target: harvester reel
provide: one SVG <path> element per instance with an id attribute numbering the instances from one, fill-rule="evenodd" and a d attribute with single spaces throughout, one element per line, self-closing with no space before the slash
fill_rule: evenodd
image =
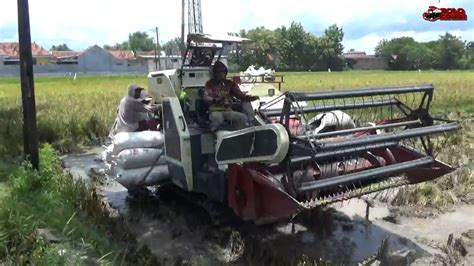
<path id="1" fill-rule="evenodd" d="M 455 170 L 449 166 L 435 159 L 434 152 L 440 148 L 432 139 L 433 135 L 445 134 L 460 128 L 457 122 L 433 118 L 429 112 L 434 89 L 432 85 L 411 86 L 380 88 L 367 88 L 361 89 L 311 93 L 298 93 L 286 92 L 282 100 L 284 102 L 282 110 L 258 110 L 265 118 L 285 126 L 290 140 L 288 155 L 282 162 L 269 168 L 271 173 L 262 175 L 281 176 L 280 181 L 291 201 L 296 200 L 302 209 L 317 207 L 379 191 L 399 186 L 431 180 Z M 303 101 L 309 104 L 303 106 L 298 103 Z"/>

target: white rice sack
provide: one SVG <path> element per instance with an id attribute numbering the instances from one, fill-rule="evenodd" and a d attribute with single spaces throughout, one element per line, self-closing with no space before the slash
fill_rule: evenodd
<path id="1" fill-rule="evenodd" d="M 143 131 L 141 132 L 121 132 L 115 135 L 113 141 L 114 146 L 112 154 L 116 155 L 123 150 L 127 149 L 140 148 L 162 148 L 164 141 L 164 136 L 161 132 L 155 131 Z"/>
<path id="2" fill-rule="evenodd" d="M 115 145 L 111 144 L 102 152 L 101 157 L 102 161 L 108 164 L 110 164 L 111 163 L 113 154 L 114 146 Z"/>
<path id="3" fill-rule="evenodd" d="M 113 159 L 115 165 L 124 169 L 131 169 L 145 167 L 155 165 L 159 165 L 166 164 L 166 158 L 164 154 L 162 149 L 144 148 L 136 148 L 132 149 L 127 149 L 122 151 L 116 155 Z"/>
<path id="4" fill-rule="evenodd" d="M 308 124 L 311 129 L 313 134 L 316 134 L 320 132 L 324 129 L 332 126 L 333 130 L 337 130 L 350 129 L 355 128 L 355 124 L 349 115 L 339 110 L 335 110 L 330 112 L 319 114 L 310 120 Z"/>
<path id="5" fill-rule="evenodd" d="M 157 185 L 160 183 L 169 179 L 169 173 L 167 165 L 161 165 L 157 166 L 154 166 L 150 172 L 150 167 L 145 167 L 134 169 L 125 169 L 118 167 L 113 167 L 112 171 L 112 175 L 118 183 L 129 189 L 131 188 Z M 148 171 L 150 173 L 147 175 Z"/>

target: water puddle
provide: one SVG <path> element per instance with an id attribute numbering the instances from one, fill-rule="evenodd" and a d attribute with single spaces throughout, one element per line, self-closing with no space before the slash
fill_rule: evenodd
<path id="1" fill-rule="evenodd" d="M 386 205 L 378 202 L 369 211 L 370 222 L 365 219 L 366 204 L 363 200 L 353 199 L 349 203 L 335 204 L 332 209 L 296 218 L 294 223 L 287 222 L 257 227 L 249 224 L 215 227 L 211 226 L 202 211 L 178 200 L 161 199 L 159 194 L 145 201 L 130 200 L 128 191 L 114 180 L 107 180 L 98 187 L 106 202 L 128 221 L 128 225 L 135 234 L 139 242 L 148 246 L 153 254 L 165 262 L 188 261 L 198 264 L 217 264 L 233 262 L 239 264 L 246 264 L 250 261 L 269 262 L 295 261 L 304 256 L 313 259 L 322 259 L 340 263 L 352 263 L 364 260 L 377 252 L 383 239 L 388 238 L 392 249 L 399 251 L 410 250 L 417 254 L 417 257 L 428 257 L 437 251 L 419 239 L 427 239 L 441 242 L 445 242 L 449 233 L 460 234 L 468 229 L 474 229 L 474 206 L 470 205 L 460 207 L 453 213 L 446 213 L 434 218 L 423 219 L 406 217 L 400 218 L 398 225 L 381 219 L 391 214 Z M 101 168 L 101 163 L 95 160 L 101 149 L 94 149 L 82 154 L 68 155 L 61 159 L 74 177 L 90 181 L 88 174 L 90 167 Z"/>

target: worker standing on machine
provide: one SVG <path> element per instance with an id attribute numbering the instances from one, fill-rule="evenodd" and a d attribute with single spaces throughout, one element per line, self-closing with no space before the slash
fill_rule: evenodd
<path id="1" fill-rule="evenodd" d="M 243 113 L 235 111 L 231 109 L 232 101 L 232 96 L 244 102 L 249 102 L 260 99 L 258 96 L 252 96 L 244 94 L 240 89 L 236 82 L 226 79 L 228 72 L 227 68 L 221 61 L 216 61 L 213 67 L 212 75 L 212 79 L 206 82 L 204 97 L 210 104 L 210 112 L 211 128 L 214 132 L 219 125 L 228 120 L 236 130 L 246 128 L 248 119 L 247 115 Z"/>

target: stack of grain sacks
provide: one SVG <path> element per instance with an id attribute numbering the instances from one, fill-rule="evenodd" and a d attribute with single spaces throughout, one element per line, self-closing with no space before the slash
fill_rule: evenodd
<path id="1" fill-rule="evenodd" d="M 128 189 L 155 185 L 169 178 L 168 168 L 164 151 L 164 136 L 161 132 L 155 131 L 145 131 L 141 132 L 122 132 L 114 135 L 112 142 L 105 150 L 102 154 L 102 159 L 106 165 L 106 173 L 118 182 Z"/>
<path id="2" fill-rule="evenodd" d="M 255 65 L 250 65 L 244 72 L 240 72 L 240 75 L 242 82 L 262 82 L 273 79 L 275 74 L 275 71 L 271 69 L 266 69 L 262 67 L 258 68 L 260 69 L 255 69 Z"/>

